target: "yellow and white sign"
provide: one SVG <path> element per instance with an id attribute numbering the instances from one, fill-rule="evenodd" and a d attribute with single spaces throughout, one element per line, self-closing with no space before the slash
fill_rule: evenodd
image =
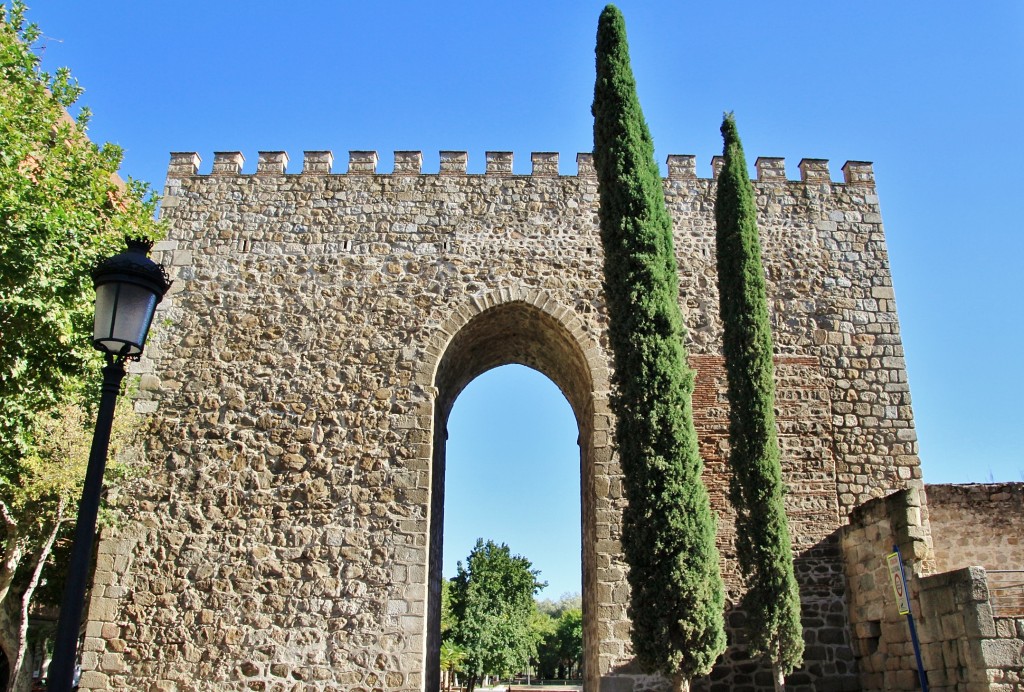
<path id="1" fill-rule="evenodd" d="M 894 590 L 898 607 L 899 614 L 904 615 L 910 613 L 909 597 L 901 563 L 899 553 L 893 552 L 887 556 L 887 560 L 890 577 Z"/>

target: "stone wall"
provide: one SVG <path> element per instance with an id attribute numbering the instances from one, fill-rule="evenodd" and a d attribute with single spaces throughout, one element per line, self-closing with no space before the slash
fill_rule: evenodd
<path id="1" fill-rule="evenodd" d="M 899 614 L 886 560 L 895 545 L 900 549 L 908 582 L 908 592 L 919 641 L 922 662 L 932 691 L 975 690 L 1014 692 L 1024 689 L 1024 618 L 995 617 L 985 570 L 977 566 L 935 574 L 932 544 L 935 534 L 930 532 L 926 514 L 934 514 L 936 508 L 923 506 L 923 494 L 914 487 L 864 504 L 850 515 L 850 523 L 842 531 L 842 544 L 846 559 L 850 606 L 850 619 L 863 690 L 919 690 L 917 663 L 907 616 Z"/>
<path id="2" fill-rule="evenodd" d="M 886 560 L 894 546 L 898 546 L 904 562 L 912 611 L 919 616 L 921 612 L 918 578 L 931 569 L 931 539 L 923 513 L 922 493 L 915 487 L 863 504 L 849 515 L 849 524 L 840 531 L 849 588 L 849 619 L 863 690 L 917 690 L 918 686 L 916 663 L 906 617 L 899 614 Z"/>
<path id="3" fill-rule="evenodd" d="M 1024 619 L 994 617 L 985 570 L 979 567 L 970 567 L 924 577 L 920 581 L 921 617 L 924 625 L 921 637 L 923 662 L 927 671 L 930 689 L 936 692 L 953 692 L 957 690 L 984 690 L 994 692 L 1019 692 L 1024 689 Z"/>
<path id="4" fill-rule="evenodd" d="M 940 572 L 970 566 L 982 566 L 989 570 L 1024 570 L 1024 483 L 994 483 L 996 484 L 930 485 L 926 486 L 935 551 L 936 567 Z"/>
<path id="5" fill-rule="evenodd" d="M 436 687 L 436 626 L 443 513 L 445 424 L 452 403 L 466 384 L 487 369 L 514 362 L 537 368 L 562 388 L 580 426 L 586 689 L 664 688 L 665 682 L 637 671 L 630 652 L 626 571 L 619 544 L 623 498 L 608 401 L 610 376 L 597 225 L 597 187 L 589 154 L 578 156 L 578 175 L 559 175 L 558 154 L 534 153 L 532 176 L 511 175 L 512 154 L 489 151 L 484 175 L 467 175 L 465 152 L 442 152 L 437 174 L 423 174 L 420 152 L 396 152 L 393 174 L 376 174 L 376 152 L 351 152 L 347 174 L 334 174 L 331 152 L 306 152 L 301 173 L 287 174 L 287 154 L 261 151 L 254 174 L 243 174 L 240 152 L 215 153 L 212 174 L 199 175 L 197 154 L 173 154 L 162 209 L 170 233 L 154 254 L 171 267 L 175 285 L 160 310 L 160 325 L 141 365 L 140 412 L 148 415 L 147 455 L 153 471 L 131 492 L 126 525 L 103 538 L 87 632 L 83 689 L 417 691 Z M 827 161 L 803 160 L 799 180 L 787 180 L 782 159 L 758 159 L 757 195 L 776 347 L 780 438 L 808 644 L 807 665 L 791 677 L 789 690 L 855 689 L 857 682 L 848 629 L 838 530 L 856 505 L 920 480 L 914 428 L 879 211 L 869 163 L 847 162 L 842 183 L 831 182 Z M 772 689 L 767 667 L 744 660 L 731 514 L 725 498 L 727 423 L 714 250 L 714 180 L 696 178 L 694 157 L 670 156 L 664 190 L 675 224 L 681 294 L 697 381 L 695 411 L 709 490 L 719 516 L 719 541 L 729 596 L 731 648 L 713 674 L 694 689 Z"/>

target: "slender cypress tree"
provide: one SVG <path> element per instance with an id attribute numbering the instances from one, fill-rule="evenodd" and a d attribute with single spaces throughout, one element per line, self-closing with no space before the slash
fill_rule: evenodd
<path id="1" fill-rule="evenodd" d="M 723 616 L 724 598 L 715 539 L 715 521 L 701 477 L 702 468 L 692 416 L 693 372 L 688 368 L 670 216 L 665 205 L 662 183 L 653 155 L 653 143 L 640 107 L 630 65 L 623 17 L 616 7 L 608 5 L 600 16 L 596 50 L 597 75 L 594 100 L 594 156 L 600 195 L 599 215 L 604 257 L 604 286 L 609 315 L 609 334 L 614 361 L 616 390 L 611 402 L 616 418 L 616 441 L 628 504 L 623 514 L 622 545 L 629 568 L 633 649 L 643 669 L 672 677 L 678 689 L 688 689 L 690 679 L 707 674 L 725 647 Z"/>
<path id="2" fill-rule="evenodd" d="M 799 593 L 794 574 L 791 540 L 785 510 L 774 411 L 775 391 L 771 333 L 753 191 L 734 117 L 727 113 L 721 127 L 724 143 L 724 167 L 719 175 L 716 203 L 718 278 L 730 407 L 730 498 L 736 510 L 737 555 L 747 588 L 743 603 L 748 618 L 749 648 L 754 657 L 767 657 L 772 663 L 778 688 L 786 675 L 802 662 L 804 646 L 801 627 Z"/>

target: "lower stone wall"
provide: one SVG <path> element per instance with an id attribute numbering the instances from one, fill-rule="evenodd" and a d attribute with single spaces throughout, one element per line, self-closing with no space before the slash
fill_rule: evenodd
<path id="1" fill-rule="evenodd" d="M 918 690 L 919 685 L 916 659 L 907 617 L 899 613 L 885 558 L 896 545 L 900 550 L 907 578 L 911 610 L 915 619 L 923 664 L 932 691 L 939 692 L 958 690 L 988 690 L 1000 692 L 1024 691 L 1024 619 L 994 617 L 986 572 L 981 566 L 934 574 L 933 542 L 941 541 L 939 525 L 930 525 L 925 516 L 935 516 L 935 507 L 925 505 L 923 492 L 913 487 L 861 505 L 850 516 L 850 523 L 841 532 L 841 545 L 845 556 L 850 608 L 850 620 L 863 691 Z"/>
<path id="2" fill-rule="evenodd" d="M 978 567 L 967 568 L 924 577 L 920 581 L 921 650 L 930 688 L 934 692 L 951 692 L 964 689 L 990 690 L 994 692 L 1018 692 L 1024 689 L 1024 619 L 995 618 L 991 607 L 985 569 Z"/>
<path id="3" fill-rule="evenodd" d="M 989 570 L 1024 570 L 1024 483 L 996 483 L 998 484 L 928 485 L 926 489 L 935 554 L 936 570 L 945 571 L 975 565 L 982 566 Z"/>
<path id="4" fill-rule="evenodd" d="M 894 591 L 890 584 L 886 556 L 891 553 L 894 545 L 899 546 L 908 580 L 912 611 L 920 614 L 917 580 L 930 565 L 931 544 L 927 527 L 922 518 L 923 498 L 919 488 L 910 488 L 861 505 L 851 513 L 848 525 L 841 531 L 841 543 L 846 562 L 850 622 L 862 688 L 866 692 L 877 690 L 919 690 L 914 654 L 906 618 L 899 614 Z"/>

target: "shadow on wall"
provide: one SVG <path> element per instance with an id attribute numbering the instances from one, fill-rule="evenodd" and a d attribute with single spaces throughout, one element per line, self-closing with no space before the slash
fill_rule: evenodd
<path id="1" fill-rule="evenodd" d="M 840 531 L 837 530 L 813 546 L 799 553 L 794 564 L 800 592 L 807 664 L 786 677 L 786 689 L 792 692 L 811 692 L 824 689 L 838 691 L 860 689 L 854 655 L 847 626 L 846 589 L 843 557 L 840 546 Z M 771 665 L 762 660 L 751 660 L 745 644 L 745 613 L 737 606 L 740 594 L 730 589 L 726 614 L 726 626 L 729 646 L 707 677 L 691 681 L 692 692 L 730 692 L 736 689 L 746 689 L 770 691 L 774 689 Z M 615 667 L 607 677 L 602 678 L 601 691 L 630 692 L 671 689 L 670 683 L 662 677 L 644 675 L 635 660 Z"/>

